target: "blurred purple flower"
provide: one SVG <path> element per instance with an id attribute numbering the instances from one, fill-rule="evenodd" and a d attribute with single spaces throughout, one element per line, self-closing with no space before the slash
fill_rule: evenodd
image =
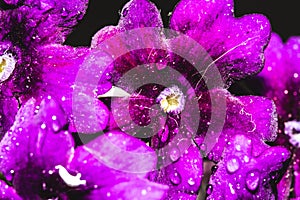
<path id="1" fill-rule="evenodd" d="M 300 197 L 300 149 L 299 151 L 300 143 L 300 107 L 300 69 L 299 65 L 300 61 L 300 37 L 292 37 L 288 39 L 286 43 L 283 43 L 279 35 L 272 33 L 271 39 L 265 53 L 266 61 L 264 70 L 259 74 L 258 78 L 263 80 L 264 87 L 262 91 L 262 94 L 274 100 L 278 111 L 279 127 L 279 132 L 278 137 L 275 143 L 289 147 L 294 154 L 287 172 L 279 185 L 279 193 L 284 199 L 287 196 L 296 197 Z M 290 187 L 293 187 L 292 192 L 290 192 Z"/>

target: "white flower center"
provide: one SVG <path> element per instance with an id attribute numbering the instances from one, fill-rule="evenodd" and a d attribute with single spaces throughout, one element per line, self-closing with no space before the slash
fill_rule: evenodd
<path id="1" fill-rule="evenodd" d="M 81 179 L 81 174 L 79 173 L 75 175 L 77 176 L 74 176 L 70 174 L 69 173 L 63 166 L 59 165 L 55 166 L 55 169 L 58 169 L 58 172 L 60 176 L 62 179 L 66 184 L 67 185 L 71 187 L 77 187 L 81 185 L 86 185 L 86 180 L 81 180 L 80 177 Z"/>
<path id="2" fill-rule="evenodd" d="M 300 122 L 296 121 L 288 121 L 290 122 L 285 122 L 285 134 L 289 135 L 290 137 L 289 142 L 294 146 L 298 148 L 300 148 Z"/>
<path id="3" fill-rule="evenodd" d="M 12 55 L 10 54 L 5 54 L 0 56 L 0 82 L 2 82 L 8 79 L 12 73 L 15 68 L 16 62 L 16 61 Z"/>
<path id="4" fill-rule="evenodd" d="M 159 95 L 156 100 L 160 103 L 160 106 L 165 113 L 171 113 L 178 114 L 183 111 L 185 103 L 185 98 L 181 90 L 176 86 L 172 86 L 168 88 L 165 88 Z"/>

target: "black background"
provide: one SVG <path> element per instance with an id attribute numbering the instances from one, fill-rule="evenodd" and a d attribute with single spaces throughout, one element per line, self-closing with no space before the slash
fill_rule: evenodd
<path id="1" fill-rule="evenodd" d="M 247 13 L 261 13 L 267 16 L 271 22 L 273 31 L 281 35 L 284 41 L 291 35 L 300 35 L 300 6 L 297 5 L 297 0 L 235 0 L 235 5 L 234 7 L 236 16 L 241 16 Z M 90 43 L 91 37 L 100 29 L 107 25 L 116 25 L 118 22 L 120 12 L 122 8 L 128 1 L 126 0 L 90 0 L 86 15 L 66 41 L 66 43 L 75 46 L 88 46 Z M 168 13 L 173 11 L 174 7 L 180 0 L 152 0 L 161 11 L 161 14 L 166 28 L 169 20 Z"/>
<path id="2" fill-rule="evenodd" d="M 296 35 L 300 35 L 300 8 L 296 2 L 300 0 L 234 0 L 234 8 L 235 16 L 238 17 L 248 13 L 261 13 L 268 17 L 271 23 L 272 30 L 280 35 L 285 42 L 290 36 Z M 89 46 L 93 35 L 100 29 L 108 25 L 117 25 L 122 8 L 129 0 L 90 0 L 87 12 L 83 19 L 68 38 L 66 44 L 74 46 Z M 261 95 L 263 92 L 263 84 L 259 78 L 250 78 L 237 82 L 229 88 L 230 92 L 236 95 Z M 164 26 L 168 27 L 169 18 L 168 13 L 172 12 L 179 0 L 152 0 L 161 12 L 161 15 L 164 22 Z"/>

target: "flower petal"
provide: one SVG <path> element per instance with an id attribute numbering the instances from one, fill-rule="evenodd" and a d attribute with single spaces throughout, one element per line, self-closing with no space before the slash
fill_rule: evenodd
<path id="1" fill-rule="evenodd" d="M 239 18 L 233 18 L 233 9 L 232 0 L 220 2 L 189 0 L 184 0 L 177 5 L 171 19 L 170 27 L 175 30 L 181 31 L 194 39 L 204 47 L 210 55 L 219 69 L 222 76 L 227 85 L 231 84 L 233 80 L 238 80 L 257 73 L 263 68 L 263 51 L 269 39 L 270 29 L 270 25 L 268 21 L 264 16 L 256 14 L 246 16 Z"/>
<path id="2" fill-rule="evenodd" d="M 17 100 L 13 97 L 4 97 L 0 96 L 0 141 L 4 135 L 10 128 L 13 124 L 18 110 L 18 104 Z"/>
<path id="3" fill-rule="evenodd" d="M 253 130 L 259 134 L 261 139 L 265 141 L 271 142 L 275 140 L 277 136 L 276 131 L 277 133 L 277 111 L 274 102 L 266 98 L 257 96 L 241 96 L 237 98 L 243 103 L 244 107 L 244 112 L 248 113 L 251 117 L 252 122 L 255 124 L 255 130 Z"/>
<path id="4" fill-rule="evenodd" d="M 50 98 L 48 99 L 44 99 L 39 106 L 33 99 L 29 100 L 19 111 L 16 117 L 16 121 L 12 127 L 7 133 L 0 144 L 0 155 L 1 157 L 0 162 L 1 170 L 7 179 L 11 180 L 13 175 L 21 170 L 23 171 L 27 169 L 36 169 L 41 171 L 52 169 L 58 164 L 63 165 L 67 163 L 72 153 L 73 141 L 71 135 L 67 132 L 63 130 L 66 124 L 66 120 L 60 107 Z"/>
<path id="5" fill-rule="evenodd" d="M 0 180 L 0 199 L 5 200 L 22 200 L 22 198 L 21 197 L 17 195 L 16 191 L 11 187 L 7 185 L 4 181 Z"/>
<path id="6" fill-rule="evenodd" d="M 86 11 L 88 0 L 75 0 L 71 2 L 54 0 L 56 1 L 48 0 L 24 0 L 26 1 L 19 2 L 19 4 L 16 8 L 1 12 L 1 21 L 5 21 L 0 25 L 3 25 L 1 31 L 1 36 L 9 35 L 10 40 L 14 42 L 17 45 L 25 45 L 27 48 L 33 45 L 39 45 L 53 43 L 61 43 L 65 41 L 65 37 L 70 33 L 79 20 L 81 20 Z"/>
<path id="7" fill-rule="evenodd" d="M 106 106 L 94 96 L 93 91 L 98 87 L 90 80 L 99 79 L 100 73 L 98 68 L 89 68 L 88 74 L 93 76 L 77 78 L 79 76 L 86 75 L 80 71 L 85 70 L 84 59 L 87 55 L 89 51 L 87 48 L 75 48 L 67 46 L 55 45 L 49 45 L 40 49 L 41 62 L 44 64 L 43 69 L 43 75 L 42 79 L 43 81 L 40 85 L 40 90 L 38 95 L 44 96 L 49 94 L 55 98 L 62 106 L 64 110 L 69 117 L 71 124 L 70 128 L 72 131 L 76 131 L 84 133 L 94 133 L 102 130 L 107 126 L 109 112 Z M 83 83 L 83 79 L 87 81 Z"/>
<path id="8" fill-rule="evenodd" d="M 191 145 L 184 153 L 183 151 L 181 156 L 176 158 L 172 158 L 174 153 L 170 152 L 170 158 L 174 160 L 174 162 L 157 171 L 155 171 L 149 175 L 150 180 L 170 186 L 169 196 L 173 196 L 173 193 L 179 192 L 188 194 L 192 194 L 196 195 L 200 187 L 201 182 L 202 178 L 202 157 L 199 149 L 195 145 Z"/>
<path id="9" fill-rule="evenodd" d="M 276 109 L 273 102 L 267 98 L 255 96 L 243 96 L 235 97 L 225 90 L 216 90 L 212 92 L 219 94 L 214 97 L 225 96 L 227 105 L 226 116 L 223 129 L 221 133 L 211 133 L 205 136 L 212 139 L 206 141 L 214 143 L 213 149 L 207 149 L 210 151 L 208 155 L 209 159 L 217 162 L 222 156 L 224 148 L 228 140 L 238 134 L 243 134 L 247 133 L 250 138 L 265 141 L 271 142 L 275 140 L 277 135 L 277 126 Z M 218 102 L 218 98 L 214 99 L 214 101 Z M 206 144 L 207 146 L 211 146 L 213 144 Z"/>
<path id="10" fill-rule="evenodd" d="M 128 173 L 144 175 L 150 171 L 155 170 L 157 160 L 155 152 L 143 142 L 138 139 L 119 131 L 111 131 L 101 136 L 85 145 L 85 149 L 89 152 L 93 154 L 99 161 L 113 169 Z"/>
<path id="11" fill-rule="evenodd" d="M 265 150 L 258 156 L 254 156 L 257 146 L 257 142 L 243 135 L 236 135 L 228 144 L 224 153 L 224 157 L 221 162 L 218 163 L 218 169 L 211 177 L 210 182 L 211 190 L 207 199 L 252 199 L 258 197 L 264 199 L 275 199 L 276 191 L 273 191 L 282 171 L 280 171 L 288 161 L 290 157 L 288 150 L 282 147 L 270 147 Z"/>
<path id="12" fill-rule="evenodd" d="M 154 4 L 149 2 L 148 0 L 131 0 L 131 1 L 127 3 L 124 7 L 121 12 L 121 17 L 118 25 L 126 30 L 135 29 L 133 28 L 154 27 L 163 27 L 163 23 L 161 17 L 160 18 L 160 13 Z"/>
<path id="13" fill-rule="evenodd" d="M 166 192 L 168 189 L 168 187 L 163 185 L 151 182 L 144 179 L 138 180 L 140 179 L 136 179 L 131 181 L 119 183 L 110 187 L 106 187 L 102 188 L 99 190 L 95 190 L 90 194 L 89 198 L 92 199 L 114 199 L 135 200 L 159 200 L 164 199 Z"/>
<path id="14" fill-rule="evenodd" d="M 299 114 L 300 106 L 299 108 L 300 97 L 299 93 L 300 75 L 300 70 L 298 64 L 300 61 L 300 37 L 293 37 L 288 40 L 286 44 L 284 44 L 279 36 L 273 32 L 270 43 L 267 48 L 265 53 L 266 59 L 265 68 L 258 76 L 264 80 L 265 87 L 263 93 L 263 94 L 274 100 L 278 108 L 278 112 L 280 117 L 285 121 L 292 119 L 299 119 L 300 115 Z"/>
<path id="15" fill-rule="evenodd" d="M 296 197 L 300 197 L 300 170 L 299 159 L 297 163 L 296 161 L 294 164 L 294 168 L 295 186 L 294 185 L 295 193 Z M 300 153 L 298 153 L 296 157 L 298 158 L 300 157 L 299 155 Z"/>

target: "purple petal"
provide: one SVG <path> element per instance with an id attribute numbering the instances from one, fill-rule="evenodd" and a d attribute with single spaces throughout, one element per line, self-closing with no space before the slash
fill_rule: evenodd
<path id="1" fill-rule="evenodd" d="M 16 121 L 12 127 L 7 133 L 1 142 L 0 145 L 1 152 L 0 153 L 1 158 L 0 162 L 1 170 L 7 179 L 11 180 L 13 175 L 18 173 L 21 169 L 23 175 L 27 174 L 26 170 L 31 171 L 32 169 L 36 169 L 36 173 L 42 173 L 42 170 L 47 170 L 52 169 L 57 165 L 65 165 L 68 161 L 73 152 L 73 141 L 71 136 L 68 132 L 63 130 L 66 124 L 66 120 L 60 107 L 50 98 L 48 99 L 44 99 L 39 106 L 33 99 L 29 100 L 19 111 L 16 117 Z M 30 173 L 26 175 L 30 177 Z"/>
<path id="2" fill-rule="evenodd" d="M 100 76 L 96 68 L 94 69 L 90 69 L 89 74 L 93 73 L 93 77 L 86 77 L 86 82 L 77 81 L 80 70 L 84 70 L 84 59 L 87 55 L 89 51 L 87 48 L 75 48 L 67 46 L 55 45 L 47 46 L 40 49 L 41 62 L 44 64 L 43 69 L 43 81 L 40 87 L 40 91 L 39 95 L 44 96 L 50 94 L 61 104 L 64 110 L 69 117 L 71 123 L 70 130 L 86 133 L 93 133 L 104 129 L 107 125 L 109 112 L 106 106 L 100 101 L 95 98 L 92 90 L 97 88 L 97 85 L 93 85 L 88 79 L 98 78 L 96 77 Z M 79 92 L 74 93 L 75 89 L 84 91 L 80 97 Z M 74 95 L 76 96 L 74 101 Z"/>
<path id="3" fill-rule="evenodd" d="M 278 194 L 278 199 L 288 199 L 289 195 L 290 197 L 291 186 L 292 188 L 293 176 L 293 166 L 291 165 L 289 165 L 287 170 L 284 174 L 282 178 L 278 184 L 277 186 Z"/>
<path id="4" fill-rule="evenodd" d="M 163 27 L 163 23 L 161 17 L 160 18 L 160 13 L 154 4 L 149 2 L 148 0 L 132 0 L 126 4 L 122 10 L 120 20 L 118 25 L 126 30 L 128 30 L 136 28 L 151 27 Z"/>
<path id="5" fill-rule="evenodd" d="M 294 173 L 295 179 L 294 177 L 295 182 L 294 189 L 295 189 L 295 193 L 296 197 L 300 197 L 300 167 L 299 160 L 297 161 L 299 162 L 295 162 L 294 167 Z M 299 154 L 298 153 L 298 157 L 299 159 Z"/>
<path id="6" fill-rule="evenodd" d="M 5 200 L 22 200 L 22 198 L 21 197 L 17 195 L 16 191 L 11 187 L 7 185 L 4 181 L 0 180 L 0 199 Z"/>
<path id="7" fill-rule="evenodd" d="M 1 19 L 6 23 L 1 23 L 3 30 L 2 36 L 6 33 L 10 33 L 10 40 L 14 42 L 18 45 L 21 44 L 27 46 L 53 43 L 61 43 L 65 41 L 65 37 L 70 33 L 79 20 L 81 20 L 86 11 L 88 0 L 75 0 L 71 2 L 54 0 L 56 1 L 48 0 L 26 0 L 21 2 L 17 8 L 8 10 L 1 13 Z M 8 3 L 14 3 L 13 1 Z"/>
<path id="8" fill-rule="evenodd" d="M 120 33 L 122 29 L 120 27 L 116 26 L 107 26 L 101 29 L 94 35 L 92 39 L 91 46 L 92 48 L 96 48 L 98 44 L 99 44 L 104 41 L 112 37 L 118 33 Z"/>
<path id="9" fill-rule="evenodd" d="M 99 190 L 95 190 L 90 194 L 89 198 L 92 199 L 118 199 L 131 200 L 135 199 L 142 200 L 159 200 L 164 199 L 166 193 L 168 189 L 168 187 L 163 185 L 147 181 L 148 180 L 140 179 L 142 180 L 137 179 L 131 181 L 119 183 L 120 184 L 113 185 L 110 187 L 106 187 L 102 188 Z"/>
<path id="10" fill-rule="evenodd" d="M 88 152 L 85 148 L 86 147 L 78 147 L 75 151 L 74 157 L 71 162 L 69 168 L 78 172 L 82 174 L 82 179 L 87 181 L 87 186 L 92 186 L 97 185 L 97 187 L 103 187 L 111 185 L 115 185 L 119 183 L 128 181 L 135 178 L 139 177 L 144 178 L 142 177 L 146 175 L 145 174 L 139 175 L 141 174 L 126 173 L 115 169 L 110 166 L 105 165 L 105 163 L 98 160 L 93 154 Z M 97 172 L 99 173 L 94 173 Z"/>
<path id="11" fill-rule="evenodd" d="M 178 191 L 171 191 L 168 193 L 168 197 L 164 199 L 167 200 L 171 200 L 175 199 L 184 200 L 196 200 L 197 198 L 197 194 L 190 194 Z"/>
<path id="12" fill-rule="evenodd" d="M 257 73 L 263 68 L 263 51 L 269 39 L 270 29 L 270 25 L 268 21 L 264 16 L 256 14 L 252 15 L 248 15 L 240 18 L 233 18 L 233 10 L 232 1 L 215 2 L 207 1 L 185 0 L 178 4 L 171 18 L 170 28 L 185 33 L 190 36 L 202 45 L 208 52 L 213 59 L 217 67 L 218 67 L 225 82 L 230 85 L 233 80 L 238 80 Z"/>
<path id="13" fill-rule="evenodd" d="M 18 104 L 17 100 L 13 97 L 6 97 L 0 96 L 0 141 L 4 135 L 10 128 L 13 124 L 18 110 Z"/>
<path id="14" fill-rule="evenodd" d="M 149 178 L 153 181 L 167 185 L 170 187 L 169 196 L 173 196 L 173 193 L 179 192 L 189 194 L 197 195 L 198 190 L 199 190 L 202 178 L 202 157 L 198 148 L 194 145 L 192 145 L 184 153 L 183 151 L 181 156 L 176 158 L 174 152 L 170 152 L 170 157 L 174 162 L 163 168 L 150 174 Z M 179 151 L 179 149 L 174 149 L 174 151 Z M 175 153 L 180 155 L 180 152 Z"/>
<path id="15" fill-rule="evenodd" d="M 138 139 L 119 131 L 112 131 L 105 134 L 92 141 L 85 145 L 85 149 L 89 152 L 93 154 L 99 161 L 111 168 L 125 172 L 135 174 L 140 174 L 145 176 L 148 172 L 153 170 L 156 166 L 156 155 L 154 151 L 143 142 Z"/>
<path id="16" fill-rule="evenodd" d="M 271 142 L 275 140 L 277 136 L 276 131 L 277 133 L 277 111 L 274 102 L 266 98 L 257 96 L 240 96 L 242 97 L 238 97 L 238 98 L 242 103 L 244 107 L 244 112 L 248 113 L 251 117 L 252 122 L 255 124 L 255 129 L 254 131 L 259 134 L 261 139 L 265 141 Z"/>
<path id="17" fill-rule="evenodd" d="M 287 121 L 291 119 L 297 119 L 300 117 L 299 114 L 300 107 L 299 106 L 300 96 L 299 98 L 300 70 L 298 64 L 300 61 L 299 53 L 300 51 L 300 37 L 293 37 L 288 40 L 284 45 L 280 38 L 277 34 L 273 33 L 271 39 L 270 43 L 267 48 L 265 53 L 266 59 L 265 67 L 263 71 L 259 75 L 264 79 L 265 89 L 264 94 L 270 98 L 274 99 L 276 106 L 277 104 L 279 116 L 283 118 L 284 121 Z"/>
<path id="18" fill-rule="evenodd" d="M 257 196 L 263 199 L 273 199 L 275 198 L 273 189 L 275 184 L 278 180 L 284 166 L 290 157 L 290 153 L 283 147 L 269 147 L 257 156 L 254 156 L 259 144 L 255 141 L 243 135 L 236 135 L 228 144 L 224 153 L 224 159 L 218 163 L 218 169 L 211 177 L 210 182 L 212 190 L 209 194 L 208 199 L 236 199 L 240 198 L 245 199 L 251 199 Z"/>
<path id="19" fill-rule="evenodd" d="M 208 137 L 212 139 L 207 141 L 213 142 L 214 146 L 210 153 L 209 151 L 208 157 L 210 160 L 217 161 L 221 159 L 224 148 L 228 140 L 238 134 L 243 134 L 247 133 L 250 138 L 271 142 L 274 141 L 277 135 L 277 126 L 276 109 L 272 101 L 263 97 L 249 96 L 245 96 L 235 97 L 233 96 L 225 90 L 215 90 L 220 95 L 226 96 L 227 110 L 226 119 L 224 123 L 223 131 L 220 133 L 211 133 L 205 137 Z M 214 99 L 214 101 L 218 101 L 218 99 Z M 212 144 L 206 144 L 208 146 Z"/>

